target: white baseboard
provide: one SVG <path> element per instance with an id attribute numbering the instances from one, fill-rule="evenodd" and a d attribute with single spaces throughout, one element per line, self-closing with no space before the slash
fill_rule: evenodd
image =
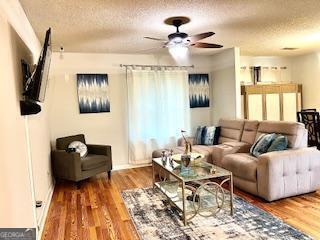
<path id="1" fill-rule="evenodd" d="M 45 205 L 41 207 L 43 208 L 40 216 L 38 222 L 37 220 L 38 230 L 38 234 L 37 239 L 41 239 L 44 228 L 44 226 L 47 216 L 49 209 L 53 194 L 54 190 L 55 182 L 54 184 L 54 180 L 49 189 L 44 203 Z"/>
<path id="2" fill-rule="evenodd" d="M 151 163 L 147 163 L 149 164 L 127 164 L 115 165 L 113 168 L 113 170 L 119 170 L 128 169 L 135 168 L 144 167 L 151 166 Z"/>

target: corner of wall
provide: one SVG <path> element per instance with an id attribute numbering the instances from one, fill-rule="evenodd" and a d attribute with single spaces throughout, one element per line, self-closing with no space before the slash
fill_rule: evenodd
<path id="1" fill-rule="evenodd" d="M 236 70 L 236 68 L 238 65 L 240 53 L 239 48 L 230 48 L 211 56 L 212 69 L 211 73 L 212 79 L 212 93 L 213 97 L 212 114 L 213 124 L 217 124 L 220 118 L 236 118 L 238 115 L 239 107 L 242 104 L 237 102 L 240 95 L 240 89 L 238 89 L 239 82 Z"/>
<path id="2" fill-rule="evenodd" d="M 240 48 L 238 47 L 234 47 L 234 60 L 235 66 L 234 64 L 235 70 L 235 92 L 236 96 L 235 99 L 236 113 L 235 111 L 236 118 L 241 118 L 241 88 L 240 69 Z"/>

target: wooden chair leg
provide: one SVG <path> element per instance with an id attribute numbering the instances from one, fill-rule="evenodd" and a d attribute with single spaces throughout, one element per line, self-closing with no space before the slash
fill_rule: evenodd
<path id="1" fill-rule="evenodd" d="M 112 170 L 108 171 L 108 179 L 111 179 L 111 171 Z"/>

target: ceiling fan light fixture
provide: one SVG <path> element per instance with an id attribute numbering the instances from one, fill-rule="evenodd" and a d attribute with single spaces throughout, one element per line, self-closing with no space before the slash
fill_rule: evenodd
<path id="1" fill-rule="evenodd" d="M 183 44 L 176 44 L 178 45 L 173 45 L 168 47 L 169 53 L 175 58 L 183 58 L 187 57 L 188 53 L 188 47 Z"/>
<path id="2" fill-rule="evenodd" d="M 174 37 L 176 38 L 172 39 L 172 42 L 176 44 L 181 44 L 183 41 L 184 40 L 180 37 Z"/>
<path id="3" fill-rule="evenodd" d="M 190 19 L 186 17 L 179 16 L 177 17 L 172 17 L 165 20 L 165 23 L 176 27 L 176 32 L 172 33 L 168 35 L 168 41 L 162 39 L 150 37 L 146 37 L 144 38 L 163 42 L 162 47 L 168 48 L 170 53 L 176 55 L 176 54 L 180 55 L 183 53 L 187 53 L 189 47 L 202 48 L 221 48 L 224 46 L 210 43 L 198 42 L 201 40 L 210 37 L 216 33 L 212 32 L 205 32 L 198 34 L 190 36 L 186 33 L 179 31 L 179 27 L 184 24 L 189 23 Z"/>

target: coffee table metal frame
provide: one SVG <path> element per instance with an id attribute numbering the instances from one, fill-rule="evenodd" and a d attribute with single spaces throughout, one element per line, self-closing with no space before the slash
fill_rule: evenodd
<path id="1" fill-rule="evenodd" d="M 190 169 L 200 171 L 199 175 L 190 177 L 181 175 L 181 166 L 175 162 L 172 165 L 168 162 L 163 166 L 161 158 L 153 158 L 152 163 L 153 187 L 158 189 L 166 196 L 170 203 L 176 207 L 181 212 L 184 225 L 195 216 L 198 214 L 202 216 L 211 216 L 216 214 L 224 207 L 226 195 L 224 188 L 222 186 L 224 183 L 229 182 L 229 194 L 230 198 L 229 203 L 231 217 L 234 213 L 233 198 L 233 179 L 232 172 L 206 162 L 197 160 L 197 163 L 191 163 Z M 201 200 L 200 191 L 204 189 L 215 195 L 215 199 L 218 207 L 215 209 L 210 209 L 210 207 L 202 210 L 200 202 Z M 177 182 L 181 189 L 182 200 L 177 195 L 176 199 L 172 198 L 167 188 L 169 184 Z M 191 203 L 186 197 L 186 190 L 190 189 L 193 193 L 193 199 Z M 163 180 L 156 181 L 156 169 L 157 167 L 159 176 L 163 171 L 165 176 Z M 208 215 L 201 214 L 203 210 L 213 211 Z M 219 184 L 213 181 L 215 179 L 223 179 Z M 210 186 L 215 188 L 214 193 L 209 188 Z M 166 178 L 174 178 L 176 181 L 168 179 Z M 200 199 L 196 199 L 197 195 Z M 187 218 L 191 213 L 191 217 Z M 199 187 L 192 187 L 195 185 Z"/>

